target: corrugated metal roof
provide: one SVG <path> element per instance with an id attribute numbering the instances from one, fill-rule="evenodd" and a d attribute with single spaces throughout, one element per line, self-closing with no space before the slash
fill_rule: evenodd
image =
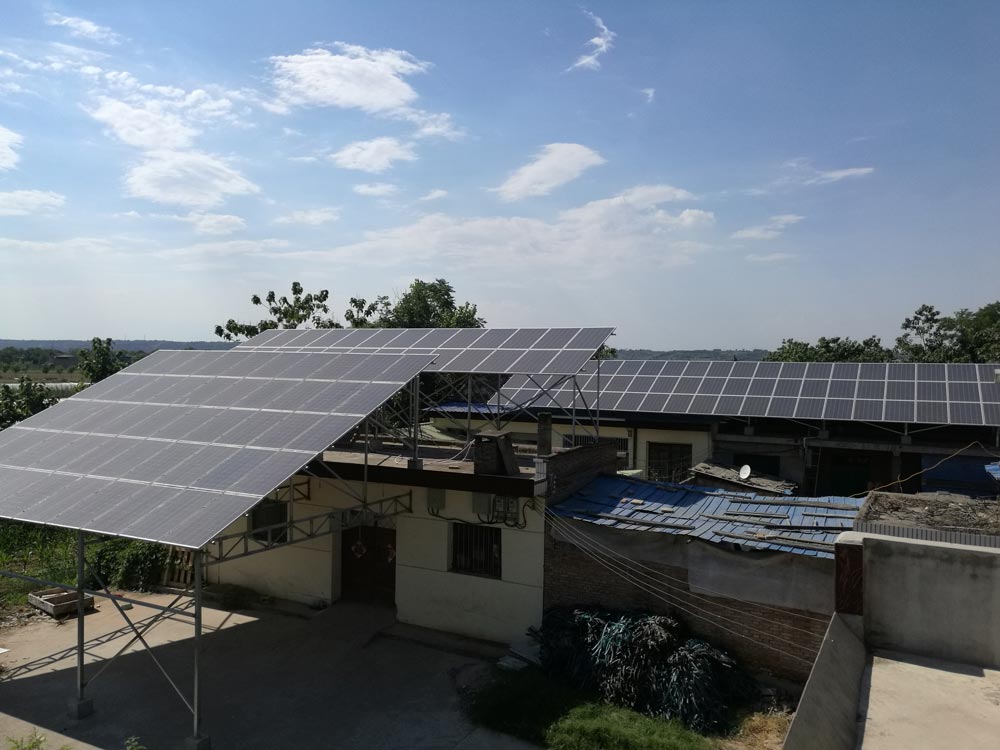
<path id="1" fill-rule="evenodd" d="M 834 540 L 842 532 L 851 528 L 864 499 L 844 497 L 778 497 L 665 483 L 659 483 L 617 476 L 597 478 L 549 510 L 562 517 L 620 529 L 684 535 L 715 543 L 732 543 L 751 548 L 788 552 L 810 556 L 832 558 Z"/>

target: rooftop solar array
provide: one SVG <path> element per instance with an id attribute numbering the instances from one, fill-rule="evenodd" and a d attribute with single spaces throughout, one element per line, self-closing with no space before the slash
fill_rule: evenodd
<path id="1" fill-rule="evenodd" d="M 460 328 L 442 329 L 272 329 L 238 345 L 236 349 L 257 351 L 288 350 L 306 352 L 349 352 L 397 354 L 428 354 L 434 356 L 434 362 L 426 371 L 489 374 L 541 374 L 566 375 L 578 373 L 615 329 L 610 328 L 541 328 L 495 329 Z"/>
<path id="2" fill-rule="evenodd" d="M 161 351 L 0 433 L 0 518 L 71 528 L 192 548 L 202 547 L 289 477 L 348 432 L 430 364 L 431 356 L 233 351 Z"/>
<path id="3" fill-rule="evenodd" d="M 1000 384 L 997 379 L 998 364 L 891 363 L 841 363 L 607 360 L 600 363 L 600 410 L 661 414 L 760 417 L 954 425 L 1000 425 Z M 573 406 L 573 381 L 550 377 L 515 377 L 507 381 L 500 395 L 509 403 L 540 407 Z M 589 362 L 576 380 L 588 404 L 594 406 L 597 395 L 597 362 Z M 577 397 L 578 408 L 584 403 Z"/>

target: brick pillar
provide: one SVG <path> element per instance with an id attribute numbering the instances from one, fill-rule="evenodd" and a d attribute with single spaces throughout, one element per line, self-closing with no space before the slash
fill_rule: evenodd
<path id="1" fill-rule="evenodd" d="M 541 413 L 538 415 L 537 436 L 537 443 L 536 456 L 547 456 L 552 454 L 552 418 L 550 413 Z"/>
<path id="2" fill-rule="evenodd" d="M 864 587 L 864 553 L 863 540 L 850 533 L 846 533 L 837 538 L 835 545 L 835 611 L 842 614 L 863 615 Z"/>

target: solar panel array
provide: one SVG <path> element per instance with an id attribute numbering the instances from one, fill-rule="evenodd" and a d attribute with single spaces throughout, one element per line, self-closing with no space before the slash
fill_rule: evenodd
<path id="1" fill-rule="evenodd" d="M 613 332 L 614 328 L 545 328 L 489 329 L 464 328 L 434 329 L 312 329 L 270 330 L 238 345 L 236 349 L 257 351 L 286 350 L 309 352 L 377 352 L 389 354 L 430 354 L 436 359 L 427 371 L 488 374 L 577 374 Z"/>
<path id="2" fill-rule="evenodd" d="M 998 364 L 741 362 L 608 360 L 600 363 L 600 409 L 610 411 L 667 414 L 786 418 L 955 425 L 1000 425 L 1000 385 L 997 381 Z M 500 394 L 510 403 L 546 407 L 572 407 L 574 396 L 572 379 L 515 377 L 507 381 Z M 576 379 L 587 403 L 594 406 L 597 395 L 597 362 L 590 362 Z M 578 409 L 584 403 L 577 397 Z"/>
<path id="3" fill-rule="evenodd" d="M 195 548 L 201 547 L 396 393 L 430 363 L 431 356 L 368 354 L 329 354 L 196 351 L 161 351 L 0 433 L 0 517 Z"/>

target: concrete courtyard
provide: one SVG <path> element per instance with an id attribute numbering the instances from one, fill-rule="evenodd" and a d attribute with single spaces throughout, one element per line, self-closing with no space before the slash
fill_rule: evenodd
<path id="1" fill-rule="evenodd" d="M 306 620 L 270 612 L 235 613 L 205 607 L 201 679 L 204 733 L 212 737 L 213 748 L 300 748 L 477 750 L 481 748 L 525 748 L 524 743 L 474 727 L 462 716 L 456 686 L 488 662 L 447 648 L 436 648 L 393 637 L 394 612 L 390 609 L 350 603 L 340 603 Z M 0 659 L 6 670 L 0 679 L 0 741 L 26 736 L 35 728 L 47 738 L 46 750 L 68 747 L 122 750 L 126 737 L 135 736 L 150 750 L 181 747 L 191 732 L 191 715 L 139 643 L 117 661 L 87 690 L 95 705 L 95 714 L 79 721 L 67 718 L 66 701 L 74 692 L 76 620 L 71 618 L 62 623 L 44 620 L 0 632 L 0 647 L 10 649 Z M 160 662 L 186 695 L 190 695 L 192 670 L 191 627 L 187 619 L 177 617 L 156 622 L 146 636 Z M 89 676 L 131 638 L 131 632 L 110 603 L 102 602 L 98 611 L 86 616 Z M 148 619 L 156 612 L 134 608 L 129 614 L 136 620 Z M 170 596 L 145 595 L 150 600 L 166 606 Z"/>

